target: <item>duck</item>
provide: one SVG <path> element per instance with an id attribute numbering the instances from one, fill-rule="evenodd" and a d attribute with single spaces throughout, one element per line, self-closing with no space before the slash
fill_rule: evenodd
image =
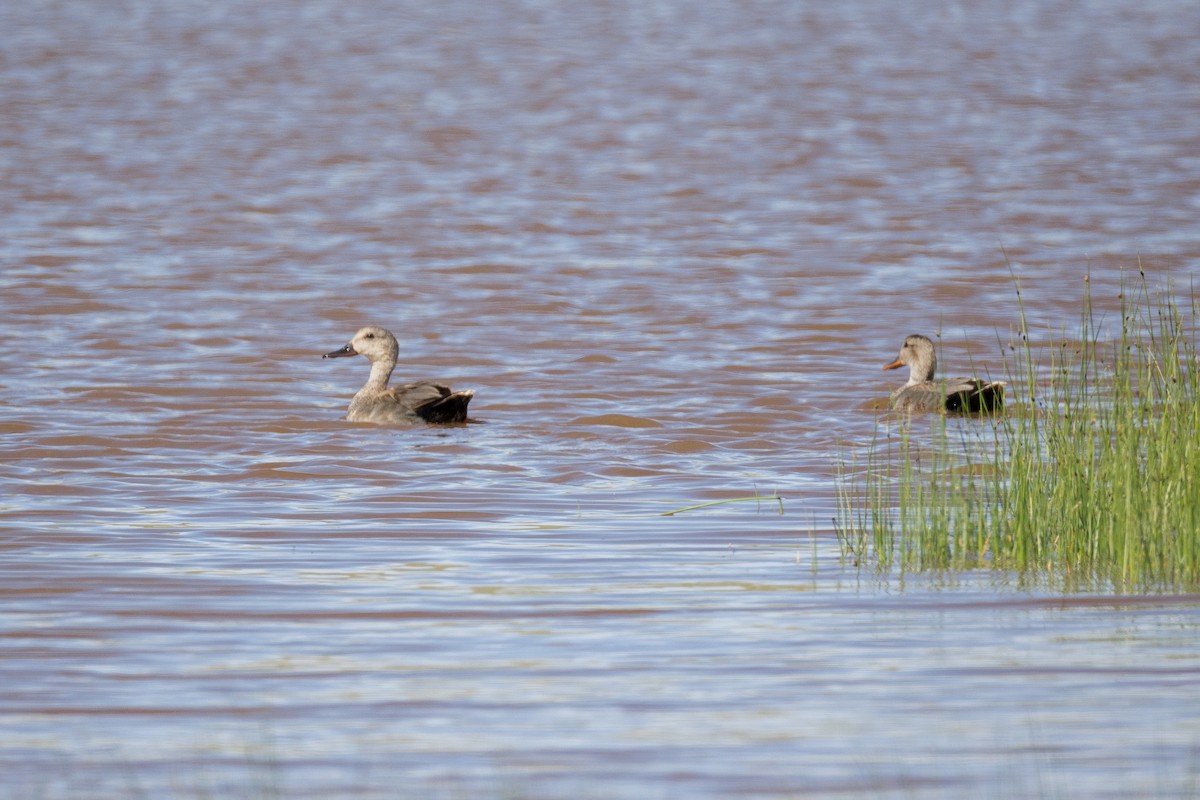
<path id="1" fill-rule="evenodd" d="M 927 336 L 914 334 L 906 337 L 896 360 L 883 366 L 883 371 L 908 366 L 910 372 L 908 382 L 891 393 L 889 406 L 894 410 L 907 411 L 938 411 L 982 413 L 998 411 L 1004 404 L 1004 381 L 990 381 L 972 377 L 959 377 L 935 381 L 936 361 L 934 344 Z"/>
<path id="2" fill-rule="evenodd" d="M 346 417 L 347 421 L 392 424 L 409 424 L 421 422 L 439 424 L 466 423 L 468 405 L 474 394 L 473 390 L 454 391 L 447 385 L 432 381 L 419 381 L 389 388 L 388 383 L 398 359 L 399 345 L 393 333 L 382 327 L 368 326 L 359 329 L 349 343 L 337 350 L 324 354 L 321 358 L 337 358 L 364 355 L 371 364 L 371 372 L 367 381 L 351 400 Z"/>

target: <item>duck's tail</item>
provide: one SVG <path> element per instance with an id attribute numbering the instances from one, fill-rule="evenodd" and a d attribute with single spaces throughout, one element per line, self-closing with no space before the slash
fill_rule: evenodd
<path id="1" fill-rule="evenodd" d="M 452 392 L 437 400 L 426 404 L 416 409 L 416 413 L 427 422 L 437 424 L 467 423 L 467 411 L 468 405 L 475 392 L 471 389 Z"/>

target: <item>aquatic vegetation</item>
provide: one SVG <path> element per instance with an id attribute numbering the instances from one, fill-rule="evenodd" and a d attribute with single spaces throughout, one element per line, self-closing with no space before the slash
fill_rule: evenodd
<path id="1" fill-rule="evenodd" d="M 1200 402 L 1194 292 L 1183 309 L 1169 288 L 1154 292 L 1142 272 L 1140 280 L 1122 288 L 1119 326 L 1093 310 L 1089 282 L 1077 337 L 1052 336 L 1035 345 L 1029 333 L 1024 308 L 1004 366 L 1013 392 L 1007 414 L 966 420 L 939 415 L 885 420 L 865 464 L 841 468 L 839 539 L 847 556 L 902 570 L 999 568 L 1058 581 L 1069 587 L 1107 586 L 1119 590 L 1200 587 Z"/>
<path id="2" fill-rule="evenodd" d="M 674 509 L 666 512 L 661 512 L 660 516 L 671 516 L 693 510 L 732 503 L 755 502 L 761 511 L 763 500 L 771 503 L 778 502 L 778 514 L 784 514 L 783 498 L 776 492 L 766 495 L 759 495 L 756 490 L 756 495 L 744 497 L 730 498 L 705 502 Z"/>

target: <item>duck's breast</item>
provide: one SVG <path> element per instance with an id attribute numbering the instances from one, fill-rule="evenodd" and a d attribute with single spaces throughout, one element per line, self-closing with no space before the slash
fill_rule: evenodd
<path id="1" fill-rule="evenodd" d="M 891 399 L 891 407 L 896 410 L 907 411 L 933 411 L 945 409 L 945 397 L 940 386 L 932 383 L 924 383 L 908 386 L 904 386 L 893 392 Z"/>

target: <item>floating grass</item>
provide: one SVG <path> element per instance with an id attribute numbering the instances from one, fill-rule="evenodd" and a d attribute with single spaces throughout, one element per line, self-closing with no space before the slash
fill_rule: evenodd
<path id="1" fill-rule="evenodd" d="M 1051 576 L 1076 587 L 1105 585 L 1124 590 L 1200 587 L 1200 408 L 1194 298 L 1182 309 L 1169 288 L 1155 293 L 1139 269 L 1140 280 L 1121 289 L 1119 323 L 1094 313 L 1089 281 L 1077 336 L 1049 336 L 1035 347 L 1022 309 L 1019 329 L 1008 347 L 1009 407 L 1003 416 L 973 419 L 937 416 L 887 420 L 868 453 L 866 465 L 844 465 L 839 483 L 840 539 L 844 552 L 860 563 L 870 558 L 881 568 L 906 570 L 995 568 Z"/>
<path id="2" fill-rule="evenodd" d="M 688 506 L 661 513 L 660 516 L 672 516 L 685 512 L 724 504 L 744 502 L 755 502 L 760 504 L 764 501 L 778 503 L 778 512 L 781 516 L 784 512 L 783 498 L 776 493 L 764 496 L 757 495 L 745 497 L 722 499 Z"/>

